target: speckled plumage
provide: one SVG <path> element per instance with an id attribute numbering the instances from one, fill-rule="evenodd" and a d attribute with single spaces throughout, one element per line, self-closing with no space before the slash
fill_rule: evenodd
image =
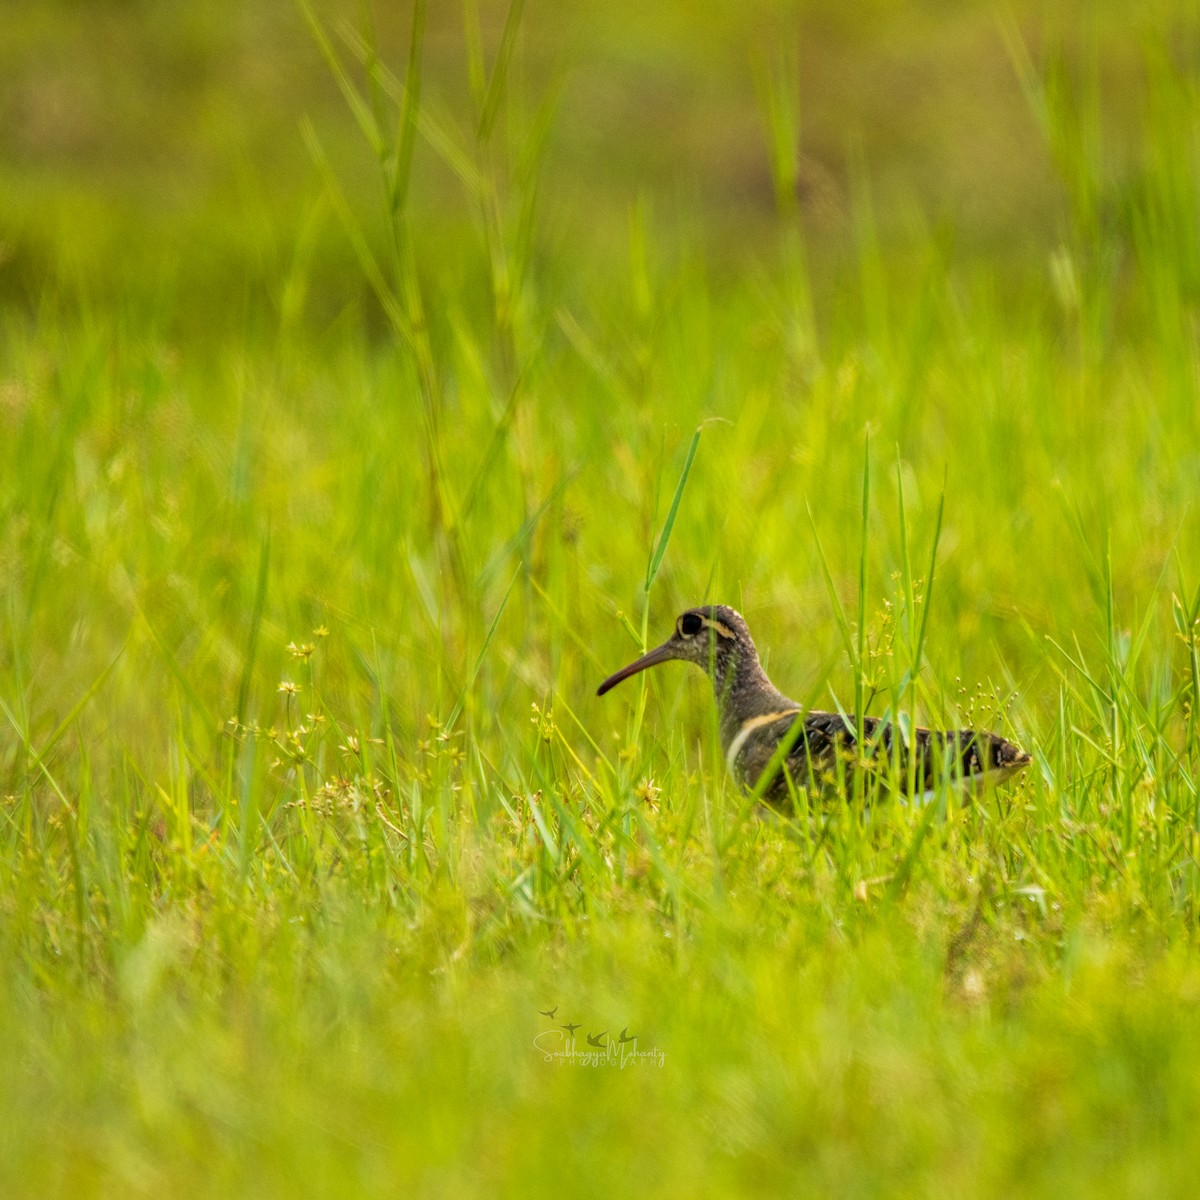
<path id="1" fill-rule="evenodd" d="M 839 770 L 839 757 L 848 762 L 858 756 L 851 723 L 837 713 L 807 710 L 780 692 L 766 675 L 743 617 L 727 605 L 689 609 L 678 617 L 674 633 L 668 641 L 609 678 L 597 689 L 600 695 L 631 674 L 672 658 L 695 663 L 711 676 L 718 705 L 721 742 L 732 774 L 748 790 L 755 786 L 784 738 L 790 745 L 782 766 L 763 788 L 763 799 L 780 807 L 790 805 L 791 786 L 819 791 L 850 774 Z M 894 737 L 894 728 L 874 717 L 863 718 L 867 757 L 875 762 L 897 760 L 899 776 L 924 792 L 948 777 L 968 789 L 1002 781 L 1028 765 L 1031 756 L 1003 738 L 985 732 L 913 729 L 908 744 Z"/>

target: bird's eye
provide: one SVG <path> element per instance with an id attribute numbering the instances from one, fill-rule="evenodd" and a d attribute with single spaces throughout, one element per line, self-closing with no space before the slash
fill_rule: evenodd
<path id="1" fill-rule="evenodd" d="M 694 613 L 688 613 L 683 616 L 680 621 L 680 632 L 685 636 L 689 637 L 694 636 L 700 632 L 703 626 L 703 622 L 700 616 Z"/>

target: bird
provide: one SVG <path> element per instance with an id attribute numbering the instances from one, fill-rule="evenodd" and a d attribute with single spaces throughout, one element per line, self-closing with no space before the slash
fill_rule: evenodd
<path id="1" fill-rule="evenodd" d="M 598 1048 L 604 1048 L 606 1044 L 605 1039 L 608 1031 L 604 1031 L 597 1034 L 587 1036 L 587 1043 L 592 1046 Z"/>
<path id="2" fill-rule="evenodd" d="M 574 1023 L 568 1023 L 559 1027 L 567 1032 L 568 1037 L 573 1038 L 577 1030 L 582 1027 L 580 1024 Z"/>
<path id="3" fill-rule="evenodd" d="M 631 1042 L 636 1042 L 637 1038 L 628 1034 L 627 1027 L 624 1027 L 618 1039 L 619 1044 L 625 1044 Z"/>
<path id="4" fill-rule="evenodd" d="M 550 1010 L 539 1010 L 540 1015 L 553 1019 L 556 1014 L 558 1005 Z"/>
<path id="5" fill-rule="evenodd" d="M 776 809 L 789 810 L 795 789 L 823 792 L 839 777 L 838 760 L 867 760 L 884 769 L 895 753 L 898 778 L 912 781 L 930 798 L 941 781 L 952 780 L 966 792 L 977 791 L 1012 777 L 1031 763 L 1031 755 L 998 735 L 971 730 L 941 731 L 917 727 L 905 738 L 888 722 L 867 715 L 862 719 L 865 750 L 860 749 L 852 722 L 839 713 L 808 710 L 779 691 L 766 675 L 744 617 L 733 608 L 720 604 L 686 609 L 676 620 L 673 632 L 665 642 L 607 678 L 597 689 L 600 697 L 628 677 L 665 661 L 680 660 L 698 665 L 711 677 L 718 707 L 720 739 L 729 771 L 744 788 L 760 790 L 760 798 Z M 771 777 L 761 779 L 783 743 L 787 743 Z"/>

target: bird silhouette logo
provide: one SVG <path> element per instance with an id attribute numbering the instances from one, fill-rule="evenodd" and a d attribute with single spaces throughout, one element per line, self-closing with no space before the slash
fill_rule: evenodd
<path id="1" fill-rule="evenodd" d="M 556 1014 L 558 1006 L 556 1005 L 555 1007 L 547 1011 L 539 1010 L 540 1015 L 545 1016 L 553 1020 Z"/>
<path id="2" fill-rule="evenodd" d="M 582 1027 L 580 1024 L 568 1023 L 559 1027 L 566 1031 L 568 1037 L 574 1038 L 576 1030 Z"/>
<path id="3" fill-rule="evenodd" d="M 601 1049 L 605 1048 L 605 1038 L 608 1031 L 604 1031 L 598 1034 L 588 1035 L 587 1039 L 587 1043 L 593 1047 Z"/>
<path id="4" fill-rule="evenodd" d="M 636 1036 L 631 1036 L 628 1034 L 627 1027 L 624 1027 L 618 1039 L 619 1044 L 626 1044 L 630 1042 L 636 1042 Z"/>

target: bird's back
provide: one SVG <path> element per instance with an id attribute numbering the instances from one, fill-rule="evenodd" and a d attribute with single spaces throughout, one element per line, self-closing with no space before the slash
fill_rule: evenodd
<path id="1" fill-rule="evenodd" d="M 849 779 L 856 763 L 885 771 L 894 761 L 897 779 L 923 793 L 934 788 L 942 781 L 961 782 L 971 787 L 997 783 L 1028 764 L 1030 757 L 1009 741 L 991 734 L 968 730 L 938 731 L 920 727 L 913 729 L 908 740 L 897 736 L 893 725 L 874 717 L 864 717 L 862 746 L 853 731 L 853 722 L 837 713 L 802 710 L 796 706 L 747 721 L 727 746 L 727 762 L 736 778 L 747 788 L 754 788 L 784 740 L 790 744 L 782 766 L 764 788 L 763 798 L 772 803 L 785 805 L 790 801 L 789 776 L 792 786 L 813 792 L 830 789 Z"/>

